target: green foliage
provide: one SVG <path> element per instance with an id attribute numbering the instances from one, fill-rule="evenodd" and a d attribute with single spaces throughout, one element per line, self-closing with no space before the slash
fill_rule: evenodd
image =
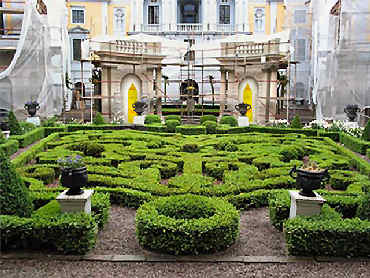
<path id="1" fill-rule="evenodd" d="M 229 125 L 233 127 L 237 127 L 238 126 L 238 122 L 234 116 L 222 116 L 221 121 L 220 119 L 220 124 L 225 124 Z"/>
<path id="2" fill-rule="evenodd" d="M 22 175 L 26 177 L 34 178 L 43 181 L 44 184 L 50 184 L 54 182 L 55 178 L 56 178 L 54 169 L 43 165 L 34 165 L 36 166 L 30 165 L 32 166 L 27 166 L 23 168 L 19 169 Z"/>
<path id="3" fill-rule="evenodd" d="M 17 140 L 16 140 L 8 139 L 10 140 L 6 140 L 4 143 L 0 143 L 0 150 L 1 150 L 6 154 L 9 156 L 10 156 L 18 151 L 19 147 L 19 144 Z"/>
<path id="4" fill-rule="evenodd" d="M 180 121 L 176 120 L 170 120 L 172 119 L 167 120 L 166 118 L 166 122 L 167 130 L 168 132 L 175 133 L 176 131 L 176 127 L 180 125 L 181 125 Z"/>
<path id="5" fill-rule="evenodd" d="M 179 115 L 167 115 L 165 118 L 166 124 L 167 122 L 167 121 L 171 120 L 175 120 L 179 121 L 180 125 L 181 123 L 181 116 Z"/>
<path id="6" fill-rule="evenodd" d="M 353 151 L 365 155 L 368 148 L 370 148 L 370 142 L 359 139 L 344 133 L 340 133 L 340 144 L 341 142 L 344 146 Z"/>
<path id="7" fill-rule="evenodd" d="M 144 123 L 146 124 L 161 123 L 161 119 L 159 115 L 154 115 L 148 114 L 150 115 L 147 115 L 146 114 L 145 119 Z"/>
<path id="8" fill-rule="evenodd" d="M 4 144 L 6 141 L 6 139 L 3 133 L 0 131 L 0 144 Z"/>
<path id="9" fill-rule="evenodd" d="M 8 115 L 9 122 L 9 126 L 10 134 L 13 135 L 22 135 L 22 130 L 20 125 L 13 111 L 10 111 Z"/>
<path id="10" fill-rule="evenodd" d="M 57 125 L 57 120 L 58 120 L 56 116 L 52 116 L 54 117 L 51 117 L 42 121 L 41 124 L 42 127 L 56 127 Z"/>
<path id="11" fill-rule="evenodd" d="M 209 121 L 218 123 L 217 122 L 217 117 L 214 115 L 203 115 L 205 116 L 201 116 L 200 121 L 200 122 L 202 126 L 205 122 Z"/>
<path id="12" fill-rule="evenodd" d="M 202 123 L 206 128 L 206 133 L 209 134 L 216 134 L 217 124 L 217 122 L 213 121 L 206 121 Z"/>
<path id="13" fill-rule="evenodd" d="M 293 119 L 290 126 L 291 128 L 300 129 L 303 127 L 299 116 L 297 114 Z"/>
<path id="14" fill-rule="evenodd" d="M 364 131 L 363 129 L 362 138 L 361 136 L 362 140 L 366 141 L 370 141 L 370 120 L 369 120 L 366 125 Z"/>
<path id="15" fill-rule="evenodd" d="M 20 123 L 19 121 L 19 124 L 21 128 L 22 131 L 21 134 L 25 134 L 35 129 L 36 127 L 37 129 L 36 125 L 32 124 L 33 123 L 25 122 L 21 121 Z"/>
<path id="16" fill-rule="evenodd" d="M 195 135 L 206 134 L 206 128 L 205 126 L 189 125 L 182 125 L 176 127 L 176 133 L 180 133 L 186 135 Z"/>
<path id="17" fill-rule="evenodd" d="M 34 129 L 27 133 L 22 135 L 18 135 L 12 136 L 12 139 L 14 139 L 18 141 L 19 142 L 19 146 L 23 148 L 43 138 L 44 138 L 45 132 L 44 128 L 43 127 L 39 127 L 39 128 Z"/>
<path id="18" fill-rule="evenodd" d="M 96 125 L 104 125 L 105 123 L 105 121 L 101 113 L 99 112 L 98 111 L 93 119 L 93 124 Z"/>
<path id="19" fill-rule="evenodd" d="M 370 255 L 370 221 L 362 221 L 358 218 L 350 219 L 342 219 L 339 213 L 324 205 L 321 215 L 310 217 L 298 217 L 288 220 L 284 225 L 284 232 L 289 254 L 297 256 L 324 256 L 347 257 L 365 257 Z"/>
<path id="20" fill-rule="evenodd" d="M 363 220 L 369 221 L 370 223 L 370 192 L 366 194 L 362 197 L 362 198 L 357 210 L 356 216 Z"/>
<path id="21" fill-rule="evenodd" d="M 239 225 L 240 217 L 238 211 L 230 204 L 223 200 L 191 195 L 181 195 L 157 199 L 141 206 L 137 212 L 136 217 L 136 232 L 139 243 L 143 248 L 160 252 L 178 255 L 183 254 L 198 254 L 215 252 L 227 248 L 235 241 L 239 234 Z"/>
<path id="22" fill-rule="evenodd" d="M 199 145 L 194 143 L 190 144 L 185 144 L 182 146 L 182 150 L 183 152 L 194 153 L 199 152 Z"/>
<path id="23" fill-rule="evenodd" d="M 31 214 L 33 208 L 32 203 L 28 190 L 19 176 L 14 169 L 4 152 L 0 151 L 0 214 L 9 215 L 16 215 L 21 217 L 28 216 Z"/>
<path id="24" fill-rule="evenodd" d="M 329 171 L 330 174 L 330 178 L 329 182 L 332 188 L 338 190 L 346 190 L 349 185 L 355 180 L 355 172 L 351 171 L 339 170 Z"/>

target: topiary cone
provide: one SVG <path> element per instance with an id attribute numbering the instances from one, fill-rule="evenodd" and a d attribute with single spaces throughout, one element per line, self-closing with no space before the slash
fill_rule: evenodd
<path id="1" fill-rule="evenodd" d="M 28 190 L 24 184 L 20 177 L 16 172 L 7 155 L 0 149 L 0 215 L 16 215 L 22 217 L 26 217 L 30 216 L 33 209 L 32 201 Z"/>

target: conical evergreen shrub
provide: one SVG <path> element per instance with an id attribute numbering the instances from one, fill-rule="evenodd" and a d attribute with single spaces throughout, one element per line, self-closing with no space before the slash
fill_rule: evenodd
<path id="1" fill-rule="evenodd" d="M 291 126 L 289 127 L 299 129 L 303 127 L 301 123 L 300 119 L 298 115 L 296 115 L 293 119 L 291 123 Z"/>
<path id="2" fill-rule="evenodd" d="M 22 217 L 26 217 L 30 216 L 33 209 L 32 201 L 28 190 L 19 176 L 16 172 L 7 155 L 0 149 L 0 215 L 4 214 L 7 215 L 16 215 Z"/>
<path id="3" fill-rule="evenodd" d="M 93 124 L 96 125 L 104 125 L 105 123 L 105 121 L 101 113 L 99 112 L 97 112 L 94 119 L 93 120 Z"/>
<path id="4" fill-rule="evenodd" d="M 9 126 L 10 134 L 13 135 L 22 135 L 22 130 L 20 125 L 15 115 L 12 111 L 10 111 L 8 116 L 9 120 Z"/>
<path id="5" fill-rule="evenodd" d="M 370 141 L 370 119 L 367 123 L 367 124 L 364 130 L 362 135 L 362 139 L 366 141 Z"/>

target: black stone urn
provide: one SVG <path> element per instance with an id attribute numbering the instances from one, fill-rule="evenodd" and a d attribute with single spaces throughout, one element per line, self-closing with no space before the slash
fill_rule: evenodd
<path id="1" fill-rule="evenodd" d="M 352 121 L 356 121 L 357 117 L 357 113 L 360 112 L 360 107 L 359 109 L 358 105 L 347 105 L 344 110 L 344 112 L 345 112 L 347 116 L 349 121 L 354 122 Z"/>
<path id="2" fill-rule="evenodd" d="M 9 117 L 9 110 L 8 110 L 4 108 L 0 108 L 0 127 L 1 131 L 8 131 L 9 129 L 9 120 L 8 115 Z"/>
<path id="3" fill-rule="evenodd" d="M 134 110 L 139 116 L 142 115 L 142 114 L 147 107 L 147 104 L 145 102 L 141 101 L 137 101 L 131 106 L 135 109 Z"/>
<path id="4" fill-rule="evenodd" d="M 322 183 L 328 181 L 330 177 L 328 171 L 328 169 L 318 171 L 314 171 L 302 169 L 297 169 L 295 165 L 291 170 L 289 174 L 291 177 L 296 179 L 296 184 L 297 188 L 301 188 L 301 190 L 299 194 L 306 197 L 314 197 L 316 196 L 313 190 L 317 190 L 317 189 L 321 188 Z M 296 173 L 296 176 L 293 175 L 293 173 Z"/>
<path id="5" fill-rule="evenodd" d="M 61 181 L 61 186 L 66 187 L 70 189 L 66 192 L 66 195 L 79 195 L 83 193 L 84 191 L 80 188 L 85 186 L 87 186 L 86 185 L 88 181 L 88 176 L 86 167 L 82 167 L 78 168 L 74 168 L 76 169 L 68 168 L 62 168 L 60 181 Z"/>
<path id="6" fill-rule="evenodd" d="M 28 113 L 31 116 L 29 117 L 33 117 L 37 114 L 36 113 L 40 108 L 39 104 L 35 101 L 30 101 L 25 104 L 24 108 Z"/>
<path id="7" fill-rule="evenodd" d="M 248 110 L 252 110 L 250 109 L 252 108 L 250 104 L 240 103 L 239 104 L 235 106 L 235 109 L 242 115 L 240 116 L 244 116 L 247 112 Z"/>

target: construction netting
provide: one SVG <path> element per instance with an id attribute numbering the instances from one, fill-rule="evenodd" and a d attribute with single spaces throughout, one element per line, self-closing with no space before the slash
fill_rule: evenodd
<path id="1" fill-rule="evenodd" d="M 65 88 L 64 76 L 67 69 L 67 63 L 65 62 L 68 56 L 68 44 L 67 33 L 62 23 L 65 13 L 65 5 L 59 5 L 59 3 L 50 3 L 49 15 L 41 15 L 36 8 L 37 0 L 29 0 L 24 3 L 24 12 L 21 30 L 15 53 L 10 63 L 4 71 L 0 72 L 0 107 L 18 111 L 24 110 L 24 104 L 28 101 L 37 101 L 40 105 L 40 109 L 38 113 L 41 116 L 50 116 L 62 113 Z"/>
<path id="2" fill-rule="evenodd" d="M 362 0 L 346 0 L 336 1 L 332 0 L 324 10 L 321 1 L 313 1 L 312 6 L 314 15 L 313 44 L 314 61 L 313 62 L 313 81 L 314 87 L 313 94 L 316 107 L 316 117 L 320 120 L 327 118 L 341 120 L 345 120 L 346 116 L 344 110 L 347 105 L 356 105 L 361 109 L 370 105 L 370 2 Z"/>

